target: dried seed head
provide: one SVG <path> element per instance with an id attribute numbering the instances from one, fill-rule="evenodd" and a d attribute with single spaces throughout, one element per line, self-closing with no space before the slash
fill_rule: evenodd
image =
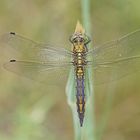
<path id="1" fill-rule="evenodd" d="M 79 21 L 77 21 L 76 28 L 75 29 L 75 33 L 79 33 L 84 34 L 85 32 L 85 30 Z"/>

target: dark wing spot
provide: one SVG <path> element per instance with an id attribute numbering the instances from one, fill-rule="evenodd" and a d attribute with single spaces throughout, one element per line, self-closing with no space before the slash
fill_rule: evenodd
<path id="1" fill-rule="evenodd" d="M 15 35 L 17 34 L 14 32 L 10 32 L 10 34 Z"/>
<path id="2" fill-rule="evenodd" d="M 16 60 L 10 60 L 10 62 L 16 62 Z"/>

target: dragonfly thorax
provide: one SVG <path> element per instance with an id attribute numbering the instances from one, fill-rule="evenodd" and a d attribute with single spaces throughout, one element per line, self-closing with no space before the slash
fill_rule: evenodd
<path id="1" fill-rule="evenodd" d="M 87 52 L 87 47 L 83 45 L 85 44 L 75 44 L 74 43 L 73 48 L 72 50 L 74 54 L 76 53 L 80 54 L 78 53 L 83 53 Z"/>
<path id="2" fill-rule="evenodd" d="M 75 33 L 71 36 L 70 41 L 73 45 L 72 51 L 74 52 L 72 53 L 83 53 L 87 52 L 87 46 L 86 46 L 90 41 L 89 37 L 87 35 L 80 33 Z"/>

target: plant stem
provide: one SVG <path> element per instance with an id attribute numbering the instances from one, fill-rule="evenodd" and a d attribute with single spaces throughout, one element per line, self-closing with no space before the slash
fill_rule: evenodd
<path id="1" fill-rule="evenodd" d="M 87 118 L 85 120 L 86 124 L 85 122 L 84 132 L 83 130 L 85 137 L 84 135 L 85 139 L 90 140 L 94 140 L 96 139 L 95 134 L 95 114 L 94 107 L 95 109 L 94 102 L 94 92 L 93 81 L 92 77 L 93 73 L 92 68 L 88 68 L 86 72 L 85 87 L 85 92 L 87 97 L 86 110 L 85 118 Z M 87 34 L 90 35 L 91 35 L 91 26 L 90 22 L 91 24 L 90 17 L 90 0 L 81 0 L 82 12 L 82 18 L 83 24 Z M 90 47 L 89 45 L 88 47 Z"/>

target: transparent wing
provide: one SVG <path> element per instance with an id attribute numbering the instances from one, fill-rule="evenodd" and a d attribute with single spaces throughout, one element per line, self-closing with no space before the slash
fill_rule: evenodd
<path id="1" fill-rule="evenodd" d="M 88 52 L 90 53 L 87 54 L 92 54 L 94 69 L 95 83 L 99 84 L 102 83 L 108 82 L 119 79 L 120 78 L 126 75 L 131 74 L 139 70 L 140 70 L 140 30 L 138 30 L 123 37 L 117 40 L 112 41 L 105 44 L 101 46 L 99 46 Z"/>
<path id="2" fill-rule="evenodd" d="M 44 82 L 46 84 L 52 85 L 57 84 L 61 84 L 62 80 L 64 83 L 64 79 L 66 82 L 70 68 L 72 68 L 70 63 L 64 63 L 60 65 L 61 64 L 53 63 L 40 63 L 36 62 L 22 61 L 11 60 L 10 62 L 4 64 L 4 68 L 19 75 L 29 78 L 33 80 L 36 80 L 40 82 Z"/>
<path id="3" fill-rule="evenodd" d="M 25 60 L 40 61 L 62 61 L 69 61 L 69 60 L 71 56 L 71 52 L 63 48 L 56 47 L 52 47 L 52 46 L 48 44 L 38 43 L 29 39 L 19 35 L 11 32 L 12 33 L 9 33 L 5 34 L 0 37 L 0 42 L 2 46 L 3 44 L 7 46 L 8 50 L 14 49 L 16 51 L 14 52 L 16 56 L 12 56 L 14 57 L 18 56 Z"/>
<path id="4" fill-rule="evenodd" d="M 57 48 L 51 47 L 48 45 L 40 43 L 37 43 L 31 40 L 21 36 L 14 33 L 4 34 L 0 39 L 0 43 L 8 45 L 8 50 L 6 51 L 13 49 L 17 52 L 16 53 L 14 52 L 12 57 L 9 58 L 9 62 L 8 62 L 4 64 L 4 68 L 19 75 L 23 76 L 39 81 L 47 81 L 51 84 L 54 83 L 54 84 L 59 81 L 59 82 L 67 77 L 69 70 L 72 66 L 71 59 L 71 52 L 63 48 Z M 11 56 L 11 51 L 10 54 Z"/>

